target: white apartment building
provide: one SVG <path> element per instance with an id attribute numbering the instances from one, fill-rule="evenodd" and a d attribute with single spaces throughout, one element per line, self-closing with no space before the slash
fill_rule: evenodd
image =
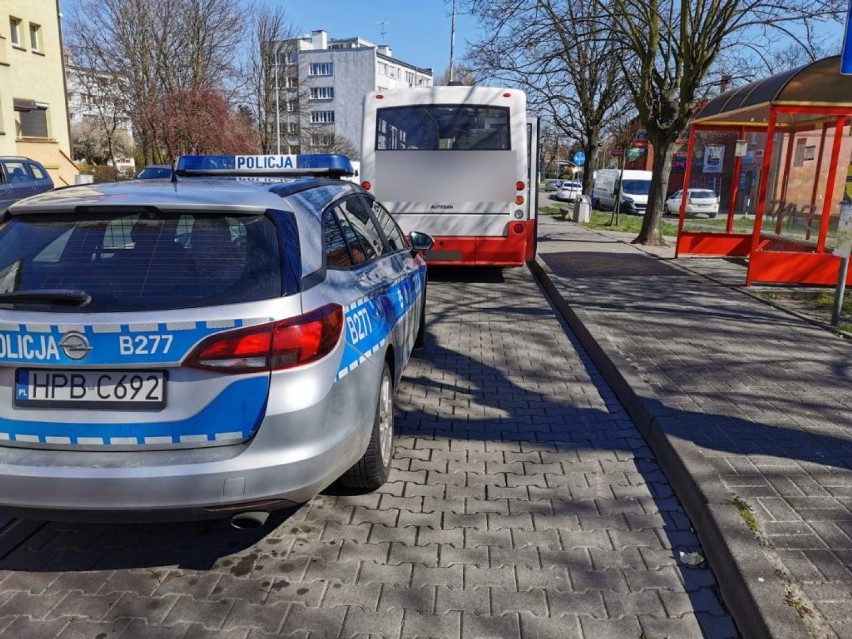
<path id="1" fill-rule="evenodd" d="M 319 30 L 310 35 L 282 42 L 280 63 L 284 65 L 283 77 L 284 91 L 281 101 L 281 137 L 293 151 L 322 144 L 322 138 L 332 135 L 348 140 L 356 151 L 360 146 L 362 122 L 362 103 L 364 95 L 370 91 L 419 86 L 431 86 L 433 82 L 433 69 L 423 69 L 394 58 L 388 46 L 375 44 L 360 38 L 330 39 L 325 31 Z"/>
<path id="2" fill-rule="evenodd" d="M 94 126 L 112 129 L 125 135 L 131 144 L 130 153 L 116 156 L 116 169 L 126 174 L 134 174 L 136 169 L 135 160 L 132 154 L 133 130 L 130 117 L 103 87 L 108 81 L 85 69 L 70 63 L 65 65 L 69 122 L 73 130 L 76 125 L 90 119 Z"/>

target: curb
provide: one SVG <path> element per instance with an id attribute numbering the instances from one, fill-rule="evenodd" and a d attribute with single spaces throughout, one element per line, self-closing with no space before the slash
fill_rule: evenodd
<path id="1" fill-rule="evenodd" d="M 593 322 L 585 322 L 581 311 L 576 311 L 567 303 L 549 277 L 549 268 L 537 258 L 527 264 L 530 271 L 547 293 L 645 438 L 690 519 L 717 580 L 722 597 L 742 636 L 779 639 L 808 637 L 809 633 L 800 617 L 784 601 L 784 587 L 753 534 L 748 530 L 735 507 L 724 503 L 732 494 L 725 490 L 715 471 L 691 442 L 677 435 L 677 426 L 668 423 L 664 411 L 643 401 L 653 397 L 646 384 L 614 348 L 607 349 L 607 336 L 594 333 Z"/>

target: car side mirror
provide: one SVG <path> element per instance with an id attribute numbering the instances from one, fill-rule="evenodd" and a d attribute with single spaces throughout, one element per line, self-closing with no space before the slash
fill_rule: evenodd
<path id="1" fill-rule="evenodd" d="M 429 235 L 425 233 L 416 231 L 412 231 L 409 235 L 409 237 L 413 251 L 417 252 L 430 250 L 434 244 L 434 239 Z"/>

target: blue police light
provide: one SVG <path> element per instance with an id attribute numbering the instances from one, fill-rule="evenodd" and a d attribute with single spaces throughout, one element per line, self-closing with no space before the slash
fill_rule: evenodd
<path id="1" fill-rule="evenodd" d="M 305 154 L 303 155 L 207 155 L 181 156 L 178 161 L 175 173 L 181 176 L 221 175 L 242 176 L 248 175 L 261 176 L 283 176 L 306 175 L 337 177 L 354 175 L 354 170 L 347 156 L 336 154 Z"/>

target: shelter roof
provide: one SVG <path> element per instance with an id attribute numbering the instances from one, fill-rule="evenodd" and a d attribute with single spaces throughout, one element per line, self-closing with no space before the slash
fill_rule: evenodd
<path id="1" fill-rule="evenodd" d="M 824 109 L 822 114 L 788 114 L 778 122 L 780 126 L 793 125 L 797 126 L 812 120 L 821 120 L 831 113 L 846 109 L 852 113 L 852 76 L 840 75 L 840 56 L 832 56 L 793 69 L 787 70 L 750 84 L 721 93 L 710 101 L 692 122 L 704 126 L 736 126 L 766 127 L 769 119 L 770 106 L 810 107 Z"/>

